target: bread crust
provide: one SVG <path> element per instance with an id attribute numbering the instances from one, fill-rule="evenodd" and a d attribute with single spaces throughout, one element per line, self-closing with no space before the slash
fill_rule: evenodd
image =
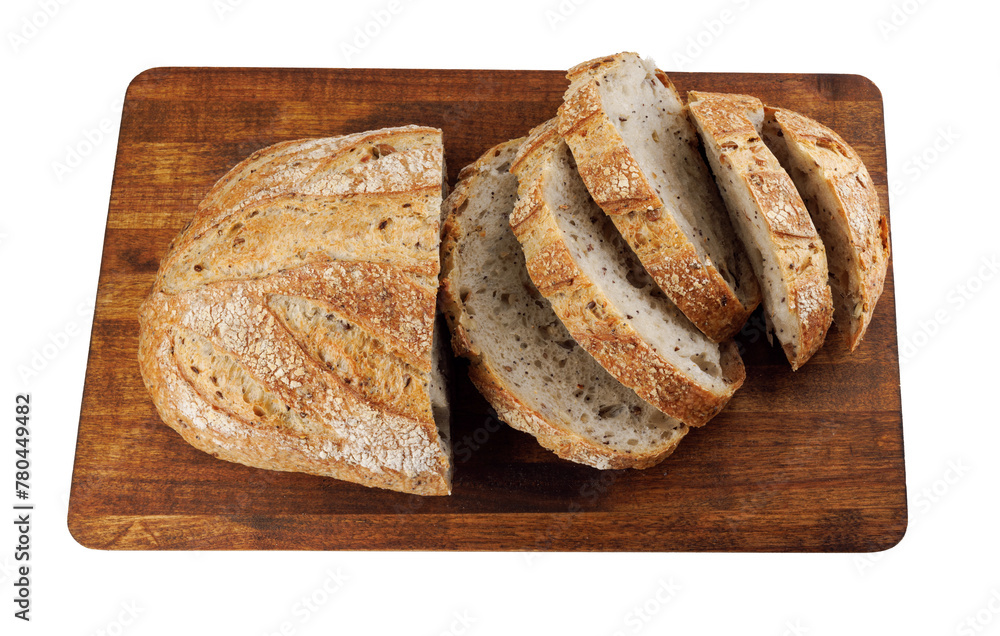
<path id="1" fill-rule="evenodd" d="M 653 406 L 690 426 L 701 426 L 718 414 L 745 379 L 745 370 L 734 343 L 727 342 L 720 345 L 723 376 L 727 384 L 724 391 L 714 392 L 702 386 L 659 354 L 644 340 L 619 309 L 614 306 L 601 289 L 577 264 L 565 242 L 556 220 L 543 195 L 543 169 L 561 142 L 554 119 L 533 129 L 510 170 L 519 177 L 518 200 L 510 219 L 512 228 L 523 248 L 529 273 L 539 292 L 549 300 L 554 310 L 576 341 L 616 378 Z"/>
<path id="2" fill-rule="evenodd" d="M 564 459 L 602 469 L 648 468 L 661 462 L 674 451 L 685 433 L 686 429 L 669 444 L 664 445 L 655 452 L 640 452 L 624 453 L 584 437 L 537 411 L 518 398 L 518 390 L 507 381 L 507 374 L 488 359 L 475 347 L 464 325 L 467 315 L 454 278 L 459 242 L 465 234 L 462 212 L 469 198 L 477 189 L 483 174 L 490 170 L 496 158 L 514 152 L 526 139 L 520 138 L 498 144 L 460 172 L 459 180 L 443 205 L 445 217 L 442 239 L 442 277 L 439 301 L 452 335 L 452 346 L 456 354 L 470 360 L 469 377 L 472 382 L 494 408 L 501 419 L 513 428 L 533 435 L 541 445 Z"/>
<path id="3" fill-rule="evenodd" d="M 732 188 L 749 196 L 767 227 L 768 252 L 776 259 L 774 266 L 786 290 L 788 311 L 796 322 L 797 340 L 795 344 L 780 333 L 778 338 L 794 371 L 800 368 L 822 345 L 832 320 L 833 310 L 825 249 L 806 208 L 791 179 L 761 140 L 759 126 L 750 116 L 762 118 L 763 106 L 756 97 L 693 91 L 688 94 L 689 107 L 706 146 L 718 155 L 721 166 L 734 177 Z M 764 300 L 769 319 L 779 308 L 769 307 L 766 294 Z M 731 210 L 734 216 L 752 212 Z M 720 181 L 728 177 L 717 173 L 716 178 Z M 747 245 L 747 250 L 763 248 Z"/>
<path id="4" fill-rule="evenodd" d="M 402 126 L 327 138 L 285 141 L 260 149 L 241 161 L 217 181 L 199 205 L 193 218 L 170 244 L 168 257 L 182 254 L 187 244 L 232 215 L 249 206 L 292 193 L 317 197 L 370 196 L 381 197 L 389 193 L 408 193 L 433 190 L 442 186 L 432 182 L 443 164 L 443 152 L 412 143 L 419 135 L 440 134 L 436 129 L 417 126 Z M 397 144 L 406 148 L 407 165 L 402 164 L 402 155 L 397 155 L 391 162 L 372 161 L 388 149 L 393 155 Z"/>
<path id="5" fill-rule="evenodd" d="M 257 151 L 217 182 L 186 229 L 176 238 L 162 262 L 153 290 L 140 309 L 139 361 L 144 382 L 162 419 L 193 446 L 222 459 L 271 470 L 304 472 L 420 495 L 450 494 L 451 453 L 434 420 L 429 390 L 438 261 L 437 245 L 443 154 L 439 129 L 411 126 L 326 139 L 287 142 Z M 371 258 L 372 245 L 352 249 L 355 211 L 381 206 L 404 211 L 419 229 L 403 259 Z M 347 228 L 341 234 L 315 219 L 338 218 Z M 322 244 L 313 233 L 329 239 L 329 248 L 299 249 L 303 244 Z M 415 244 L 424 236 L 432 241 L 425 249 Z M 296 215 L 284 205 L 297 200 Z M 195 252 L 206 261 L 186 259 Z M 218 269 L 223 262 L 236 273 Z"/>
<path id="6" fill-rule="evenodd" d="M 722 342 L 735 336 L 760 302 L 760 291 L 744 254 L 739 254 L 737 265 L 748 273 L 743 279 L 749 287 L 745 304 L 711 261 L 704 260 L 671 214 L 664 209 L 664 203 L 645 175 L 638 161 L 617 129 L 603 103 L 599 89 L 601 78 L 622 64 L 638 62 L 639 56 L 631 51 L 583 62 L 569 70 L 567 77 L 571 82 L 558 113 L 558 131 L 572 150 L 581 177 L 597 203 L 611 218 L 650 276 L 687 317 L 713 341 Z M 656 79 L 675 96 L 676 90 L 665 74 L 657 69 Z M 726 214 L 722 202 L 718 201 L 720 213 Z M 691 160 L 702 162 L 695 151 Z"/>
<path id="7" fill-rule="evenodd" d="M 858 284 L 849 290 L 850 295 L 856 296 L 860 305 L 849 308 L 838 304 L 833 318 L 849 331 L 849 350 L 854 351 L 860 343 L 869 324 L 877 302 L 883 290 L 890 254 L 888 220 L 880 210 L 877 192 L 865 165 L 854 149 L 834 131 L 810 118 L 793 111 L 781 108 L 765 107 L 765 126 L 776 126 L 783 135 L 785 144 L 792 144 L 814 164 L 818 177 L 817 184 L 825 188 L 836 203 L 836 222 L 847 237 L 848 242 L 835 248 L 847 251 Z M 835 237 L 824 236 L 825 245 L 831 250 L 830 241 Z"/>

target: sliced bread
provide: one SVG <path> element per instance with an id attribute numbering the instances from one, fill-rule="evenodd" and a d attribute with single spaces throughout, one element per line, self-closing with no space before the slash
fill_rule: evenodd
<path id="1" fill-rule="evenodd" d="M 452 342 L 455 353 L 470 359 L 469 377 L 496 410 L 500 417 L 513 427 L 536 436 L 541 445 L 565 459 L 600 468 L 644 468 L 658 463 L 671 453 L 688 430 L 684 424 L 659 412 L 611 377 L 589 354 L 579 347 L 529 279 L 521 249 L 507 221 L 517 198 L 517 178 L 508 171 L 523 138 L 497 145 L 460 173 L 459 181 L 443 207 L 446 214 L 442 246 L 442 280 L 441 305 L 452 332 Z"/>
<path id="2" fill-rule="evenodd" d="M 756 97 L 691 91 L 689 95 L 689 108 L 702 139 L 709 161 L 729 210 L 736 233 L 742 241 L 762 287 L 765 315 L 769 328 L 778 339 L 793 369 L 798 369 L 821 347 L 832 319 L 833 310 L 824 245 L 793 182 L 761 139 L 764 106 Z"/>
<path id="3" fill-rule="evenodd" d="M 813 119 L 786 109 L 766 107 L 762 135 L 765 142 L 791 177 L 802 196 L 825 246 L 830 273 L 829 282 L 832 289 L 835 308 L 834 321 L 848 333 L 848 347 L 855 351 L 863 337 L 883 288 L 890 254 L 888 220 L 880 211 L 877 191 L 867 170 L 857 153 L 836 133 Z"/>
<path id="4" fill-rule="evenodd" d="M 558 117 L 559 132 L 571 148 L 580 173 L 594 199 L 611 218 L 648 273 L 674 303 L 703 332 L 717 342 L 733 337 L 760 302 L 760 288 L 743 248 L 734 235 L 726 209 L 709 170 L 699 152 L 697 135 L 688 117 L 686 106 L 666 75 L 634 53 L 624 53 L 580 64 L 569 71 L 570 84 Z"/>
<path id="5" fill-rule="evenodd" d="M 593 200 L 580 177 L 569 148 L 557 132 L 554 119 L 534 129 L 519 151 L 510 170 L 519 178 L 518 201 L 511 215 L 510 223 L 524 251 L 528 271 L 539 292 L 546 297 L 574 339 L 617 379 L 659 410 L 692 426 L 701 426 L 719 412 L 744 380 L 744 368 L 733 343 L 716 344 L 696 328 L 651 280 L 607 216 Z"/>

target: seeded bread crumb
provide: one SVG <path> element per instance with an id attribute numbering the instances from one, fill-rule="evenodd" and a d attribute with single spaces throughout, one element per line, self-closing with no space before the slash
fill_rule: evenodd
<path id="1" fill-rule="evenodd" d="M 761 139 L 764 105 L 755 97 L 691 91 L 689 95 L 689 107 L 704 144 L 709 161 L 730 212 L 734 228 L 744 245 L 762 288 L 765 313 L 771 331 L 781 345 L 793 369 L 799 369 L 821 347 L 832 319 L 833 310 L 826 255 L 823 243 L 791 179 Z"/>
<path id="2" fill-rule="evenodd" d="M 461 173 L 459 183 L 444 204 L 447 215 L 443 245 L 442 307 L 451 327 L 455 352 L 471 359 L 470 378 L 508 424 L 536 436 L 541 444 L 561 457 L 599 468 L 645 468 L 661 461 L 672 452 L 688 429 L 684 424 L 659 412 L 611 377 L 572 337 L 534 286 L 525 267 L 524 256 L 507 220 L 517 197 L 517 178 L 507 171 L 523 138 L 494 147 Z"/>
<path id="3" fill-rule="evenodd" d="M 519 152 L 511 169 L 519 178 L 518 201 L 511 215 L 511 224 L 525 254 L 528 271 L 541 294 L 546 297 L 575 340 L 601 363 L 613 376 L 658 409 L 693 426 L 700 426 L 717 414 L 744 380 L 744 368 L 733 343 L 716 344 L 699 331 L 662 293 L 645 274 L 639 262 L 589 194 L 576 169 L 572 154 L 551 120 L 533 130 Z"/>
<path id="4" fill-rule="evenodd" d="M 734 337 L 760 301 L 760 289 L 742 246 L 734 235 L 728 215 L 712 176 L 699 151 L 697 135 L 689 119 L 686 106 L 668 78 L 649 60 L 643 60 L 634 53 L 622 53 L 577 65 L 568 74 L 571 83 L 559 112 L 559 130 L 572 150 L 584 182 L 600 207 L 607 213 L 655 282 L 692 322 L 717 343 Z"/>

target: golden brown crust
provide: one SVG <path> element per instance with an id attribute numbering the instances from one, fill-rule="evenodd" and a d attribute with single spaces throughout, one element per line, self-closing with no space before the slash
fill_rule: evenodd
<path id="1" fill-rule="evenodd" d="M 576 341 L 617 379 L 659 410 L 692 426 L 703 425 L 720 411 L 744 379 L 743 366 L 734 347 L 722 346 L 723 365 L 727 372 L 725 391 L 714 392 L 700 385 L 658 353 L 639 334 L 622 313 L 577 264 L 565 242 L 556 220 L 543 195 L 544 168 L 561 142 L 553 119 L 532 131 L 510 170 L 519 177 L 518 202 L 511 216 L 511 225 L 523 248 L 529 273 L 539 292 L 549 300 L 553 308 Z"/>
<path id="2" fill-rule="evenodd" d="M 654 452 L 622 452 L 584 437 L 542 414 L 517 397 L 519 392 L 506 381 L 507 374 L 483 357 L 473 344 L 463 324 L 464 306 L 454 279 L 459 242 L 464 234 L 462 212 L 469 197 L 477 188 L 477 182 L 483 172 L 490 170 L 493 159 L 522 145 L 525 137 L 500 144 L 489 150 L 475 162 L 461 171 L 456 186 L 443 205 L 445 216 L 442 244 L 442 274 L 440 304 L 452 334 L 452 345 L 456 354 L 470 359 L 469 378 L 497 412 L 500 418 L 514 428 L 533 435 L 541 445 L 563 459 L 605 469 L 646 468 L 658 464 L 675 450 L 684 434 L 677 435 L 671 444 L 661 446 Z"/>
<path id="3" fill-rule="evenodd" d="M 163 420 L 192 445 L 222 459 L 273 470 L 305 472 L 414 494 L 443 495 L 450 493 L 450 458 L 433 417 L 429 386 L 438 258 L 437 239 L 443 156 L 439 130 L 406 126 L 333 139 L 286 142 L 255 153 L 218 182 L 201 206 L 195 219 L 174 242 L 159 271 L 154 289 L 140 310 L 140 365 L 145 383 Z M 349 245 L 346 234 L 334 231 L 339 224 L 370 237 L 396 223 L 396 232 L 412 242 L 404 257 L 374 257 L 378 247 Z M 384 215 L 366 216 L 363 211 L 382 207 Z M 414 244 L 420 239 L 431 243 L 423 249 Z"/>
<path id="4" fill-rule="evenodd" d="M 638 60 L 638 54 L 626 52 L 589 61 L 573 67 L 567 75 L 571 83 L 559 110 L 558 130 L 572 150 L 580 174 L 596 202 L 611 217 L 622 236 L 635 252 L 646 270 L 666 294 L 699 329 L 715 342 L 731 339 L 741 328 L 760 301 L 760 289 L 747 290 L 748 301 L 744 304 L 713 263 L 704 261 L 671 214 L 663 210 L 664 204 L 605 110 L 599 91 L 599 84 L 603 75 L 620 65 Z M 677 94 L 666 74 L 658 72 L 656 77 L 666 89 Z M 747 285 L 755 285 L 754 276 L 746 276 Z M 719 211 L 725 213 L 719 200 Z"/>
<path id="5" fill-rule="evenodd" d="M 850 316 L 835 316 L 843 325 L 853 324 L 849 337 L 849 348 L 854 352 L 863 337 L 883 289 L 890 253 L 888 220 L 880 210 L 875 186 L 861 158 L 836 132 L 808 117 L 786 109 L 765 107 L 765 114 L 769 122 L 777 124 L 784 136 L 786 143 L 794 144 L 814 162 L 825 185 L 838 203 L 839 222 L 846 231 L 850 243 L 839 247 L 852 253 L 851 259 L 859 281 L 858 288 L 851 291 L 859 296 L 861 305 L 857 313 Z"/>
<path id="6" fill-rule="evenodd" d="M 573 150 L 580 173 L 595 200 L 608 214 L 617 215 L 635 211 L 646 211 L 662 207 L 662 201 L 646 178 L 640 166 L 608 119 L 604 111 L 596 81 L 588 73 L 582 77 L 570 77 L 572 83 L 559 110 L 558 130 Z"/>
<path id="7" fill-rule="evenodd" d="M 427 224 L 422 209 L 440 194 L 434 191 L 423 190 L 411 193 L 390 193 L 383 196 L 326 197 L 298 193 L 276 196 L 248 205 L 205 228 L 199 235 L 189 237 L 164 258 L 157 280 L 158 289 L 172 293 L 223 280 L 250 278 L 258 274 L 297 266 L 303 262 L 320 259 L 349 260 L 387 264 L 399 270 L 430 277 L 436 276 L 438 263 L 428 257 L 437 241 L 435 227 Z M 309 231 L 290 238 L 286 229 L 299 223 L 304 218 L 309 218 Z"/>
<path id="8" fill-rule="evenodd" d="M 720 164 L 737 177 L 732 186 L 750 197 L 767 227 L 774 257 L 778 261 L 774 265 L 786 285 L 788 310 L 797 322 L 797 346 L 779 336 L 792 369 L 798 369 L 821 347 L 832 320 L 833 310 L 825 250 L 806 208 L 791 179 L 762 141 L 756 124 L 751 118 L 752 113 L 762 116 L 763 107 L 759 99 L 749 96 L 691 91 L 688 97 L 689 108 L 701 131 L 706 145 L 711 144 L 718 154 Z M 767 307 L 765 298 L 765 309 L 773 313 L 777 308 Z"/>
<path id="9" fill-rule="evenodd" d="M 600 77 L 629 58 L 638 59 L 635 52 L 625 52 L 584 62 L 571 68 L 567 74 L 570 84 L 565 94 L 556 122 L 558 132 L 572 149 L 579 171 L 593 198 L 609 215 L 616 215 L 636 211 L 647 211 L 662 207 L 662 201 L 646 178 L 638 162 L 608 118 L 599 91 Z"/>
<path id="10" fill-rule="evenodd" d="M 443 159 L 440 152 L 413 141 L 426 136 L 432 137 L 441 135 L 437 129 L 415 126 L 403 126 L 328 138 L 286 141 L 258 150 L 235 166 L 216 183 L 199 205 L 195 216 L 171 244 L 171 249 L 184 247 L 186 241 L 196 237 L 246 206 L 292 193 L 331 197 L 371 194 L 380 197 L 384 194 L 425 190 L 441 187 L 432 183 L 434 171 L 440 169 Z M 384 155 L 392 161 L 375 161 Z M 404 148 L 406 152 L 390 157 Z"/>

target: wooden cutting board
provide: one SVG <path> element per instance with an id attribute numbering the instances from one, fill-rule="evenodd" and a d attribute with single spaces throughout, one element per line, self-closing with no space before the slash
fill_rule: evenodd
<path id="1" fill-rule="evenodd" d="M 340 134 L 411 123 L 443 128 L 450 181 L 491 145 L 522 134 L 554 114 L 566 85 L 562 71 L 157 68 L 142 73 L 130 85 L 124 105 L 85 386 L 69 511 L 69 530 L 82 545 L 108 549 L 269 549 L 875 551 L 899 542 L 907 522 L 894 296 L 891 270 L 868 335 L 857 353 L 847 355 L 843 337 L 834 328 L 824 348 L 801 370 L 793 374 L 779 349 L 766 345 L 759 312 L 740 337 L 748 372 L 746 383 L 718 418 L 689 434 L 674 456 L 646 471 L 601 471 L 560 460 L 529 437 L 498 422 L 465 377 L 464 363 L 456 361 L 453 436 L 456 444 L 454 492 L 451 497 L 423 498 L 306 475 L 272 472 L 221 461 L 194 449 L 161 422 L 142 383 L 137 362 L 137 308 L 149 290 L 162 255 L 213 183 L 250 152 L 279 141 Z M 741 92 L 808 114 L 838 131 L 863 156 L 888 210 L 882 102 L 876 86 L 855 75 L 673 73 L 678 89 Z"/>

